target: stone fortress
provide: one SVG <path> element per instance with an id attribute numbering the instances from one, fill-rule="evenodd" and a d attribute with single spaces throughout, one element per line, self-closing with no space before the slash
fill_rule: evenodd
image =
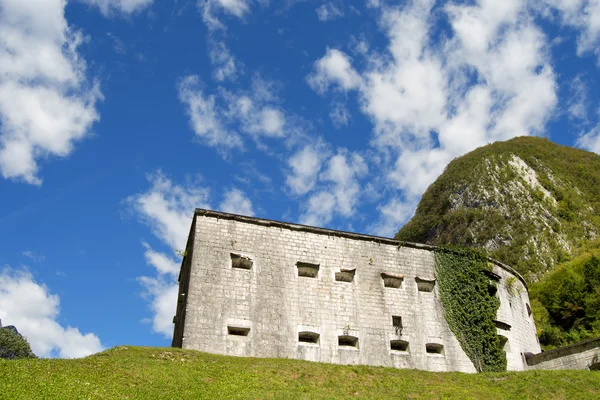
<path id="1" fill-rule="evenodd" d="M 434 246 L 398 242 L 392 239 L 307 226 L 200 209 L 196 208 L 179 277 L 179 290 L 172 346 L 226 355 L 288 358 L 340 364 L 360 364 L 439 371 L 477 372 L 474 366 L 445 320 L 434 273 Z M 506 353 L 508 370 L 525 370 L 540 350 L 525 281 L 515 270 L 495 261 L 489 278 L 496 282 L 500 305 L 495 323 Z M 556 361 L 539 359 L 535 368 L 541 368 Z"/>

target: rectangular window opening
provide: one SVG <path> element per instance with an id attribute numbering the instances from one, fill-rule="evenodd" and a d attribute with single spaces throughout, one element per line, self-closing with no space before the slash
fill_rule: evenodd
<path id="1" fill-rule="evenodd" d="M 390 343 L 391 350 L 395 351 L 406 352 L 407 352 L 409 347 L 409 343 L 407 341 L 399 340 L 391 340 Z"/>
<path id="2" fill-rule="evenodd" d="M 318 264 L 312 264 L 304 262 L 297 262 L 296 265 L 298 269 L 298 276 L 303 277 L 315 278 L 318 276 L 319 266 Z"/>
<path id="3" fill-rule="evenodd" d="M 298 337 L 298 341 L 304 343 L 309 343 L 318 344 L 319 342 L 319 337 L 320 337 L 319 333 L 307 331 L 302 331 L 304 332 L 299 332 Z"/>
<path id="4" fill-rule="evenodd" d="M 354 277 L 356 272 L 356 269 L 348 270 L 350 269 L 341 269 L 341 271 L 335 273 L 335 280 L 341 282 L 353 282 Z"/>
<path id="5" fill-rule="evenodd" d="M 396 335 L 401 335 L 403 330 L 402 317 L 400 316 L 392 316 L 392 324 L 394 328 Z"/>
<path id="6" fill-rule="evenodd" d="M 248 336 L 250 331 L 250 328 L 244 327 L 240 327 L 228 326 L 227 329 L 228 329 L 228 333 L 229 335 L 240 336 Z"/>
<path id="7" fill-rule="evenodd" d="M 443 345 L 436 343 L 427 343 L 426 346 L 426 352 L 430 354 L 443 354 Z"/>
<path id="8" fill-rule="evenodd" d="M 485 269 L 480 272 L 484 273 L 487 277 L 496 282 L 498 282 L 501 280 L 501 276 L 489 270 L 485 270 Z"/>
<path id="9" fill-rule="evenodd" d="M 231 260 L 231 264 L 233 268 L 249 270 L 251 269 L 253 265 L 253 261 L 251 258 L 243 256 L 238 254 L 232 253 L 230 253 Z"/>
<path id="10" fill-rule="evenodd" d="M 435 284 L 435 280 L 429 280 L 416 277 L 415 280 L 417 284 L 418 291 L 423 292 L 432 292 L 434 288 Z"/>
<path id="11" fill-rule="evenodd" d="M 496 328 L 507 331 L 511 330 L 511 325 L 508 324 L 504 322 L 496 320 L 494 320 L 494 325 L 495 323 Z"/>
<path id="12" fill-rule="evenodd" d="M 381 276 L 383 280 L 384 284 L 384 287 L 393 288 L 400 288 L 402 284 L 404 277 L 399 275 L 395 275 L 384 273 L 382 273 Z"/>
<path id="13" fill-rule="evenodd" d="M 354 336 L 346 335 L 340 335 L 342 336 L 338 336 L 338 345 L 341 347 L 352 347 L 357 348 L 358 346 L 358 338 Z"/>

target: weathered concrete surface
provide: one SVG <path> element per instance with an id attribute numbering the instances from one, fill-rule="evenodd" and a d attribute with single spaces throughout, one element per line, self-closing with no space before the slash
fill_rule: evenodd
<path id="1" fill-rule="evenodd" d="M 184 348 L 237 356 L 284 357 L 331 363 L 377 365 L 438 371 L 455 371 L 474 372 L 475 368 L 463 350 L 446 322 L 435 282 L 432 291 L 418 291 L 418 281 L 422 290 L 430 290 L 435 277 L 433 247 L 413 244 L 398 245 L 394 240 L 202 210 L 196 210 L 180 277 L 180 291 L 173 344 Z M 498 295 L 502 304 L 498 314 L 498 332 L 507 338 L 506 350 L 509 370 L 524 370 L 522 352 L 540 352 L 532 316 L 527 312 L 528 294 L 522 278 L 508 267 L 496 263 L 493 270 L 499 280 Z M 239 256 L 252 260 L 251 269 L 233 267 L 238 261 Z M 393 326 L 393 316 L 401 317 L 402 329 Z M 401 280 L 399 288 L 383 286 L 385 277 L 391 285 Z M 316 269 L 316 277 L 299 276 L 299 261 L 302 275 L 312 275 L 311 268 Z M 355 341 L 357 346 L 343 345 Z"/>
<path id="2" fill-rule="evenodd" d="M 590 340 L 559 348 L 527 357 L 528 369 L 555 370 L 562 370 L 566 369 L 577 370 L 600 370 L 600 337 Z"/>

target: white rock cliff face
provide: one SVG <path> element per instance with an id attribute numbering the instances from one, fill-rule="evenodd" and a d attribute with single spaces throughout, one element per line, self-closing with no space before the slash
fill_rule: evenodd
<path id="1" fill-rule="evenodd" d="M 548 189 L 541 184 L 539 174 L 544 174 L 545 181 L 557 188 L 568 188 L 579 193 L 579 189 L 562 181 L 553 175 L 551 170 L 540 164 L 532 166 L 512 153 L 508 158 L 490 157 L 484 160 L 482 170 L 474 172 L 476 184 L 457 183 L 455 191 L 449 196 L 451 211 L 469 208 L 477 208 L 483 210 L 493 210 L 501 215 L 505 222 L 503 228 L 495 233 L 494 237 L 488 237 L 480 246 L 492 252 L 503 246 L 510 246 L 516 238 L 515 228 L 518 224 L 521 230 L 524 224 L 530 233 L 527 237 L 522 256 L 524 260 L 536 260 L 544 265 L 543 270 L 537 271 L 537 274 L 544 273 L 555 265 L 556 249 L 559 248 L 569 257 L 573 249 L 560 219 L 556 217 L 558 214 L 559 202 Z M 477 221 L 468 231 L 475 242 L 484 235 L 480 233 L 486 231 L 486 221 Z M 585 230 L 585 239 L 594 239 L 597 235 L 593 225 L 585 222 L 581 223 Z M 536 274 L 528 277 L 536 281 Z M 588 213 L 594 211 L 586 209 Z"/>

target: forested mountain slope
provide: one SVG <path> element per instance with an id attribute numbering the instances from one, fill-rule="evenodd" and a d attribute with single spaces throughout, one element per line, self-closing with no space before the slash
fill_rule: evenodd
<path id="1" fill-rule="evenodd" d="M 580 247 L 597 238 L 600 233 L 600 156 L 593 153 L 555 144 L 546 139 L 531 137 L 520 137 L 504 142 L 498 142 L 485 146 L 452 161 L 443 174 L 426 190 L 413 218 L 395 235 L 398 240 L 443 245 L 456 245 L 483 249 L 491 256 L 512 266 L 532 283 L 557 264 L 571 259 Z"/>
<path id="2" fill-rule="evenodd" d="M 395 235 L 398 240 L 445 246 L 473 247 L 481 250 L 489 256 L 512 266 L 530 283 L 530 293 L 541 343 L 548 348 L 568 344 L 600 335 L 600 212 L 600 156 L 590 152 L 558 145 L 546 139 L 531 137 L 522 137 L 503 142 L 497 142 L 477 149 L 451 162 L 441 176 L 426 190 L 413 218 Z"/>

